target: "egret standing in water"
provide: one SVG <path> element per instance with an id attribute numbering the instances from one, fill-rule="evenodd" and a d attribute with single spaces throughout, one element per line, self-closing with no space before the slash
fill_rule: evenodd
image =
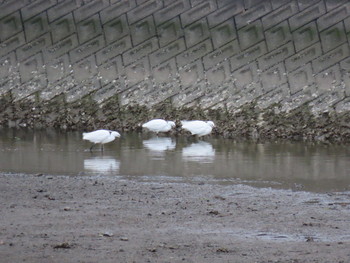
<path id="1" fill-rule="evenodd" d="M 91 132 L 83 133 L 83 139 L 91 142 L 94 143 L 91 147 L 90 150 L 91 152 L 94 145 L 95 144 L 101 144 L 101 151 L 103 151 L 103 144 L 111 142 L 117 137 L 120 137 L 120 134 L 116 131 L 106 130 L 100 129 L 102 130 L 98 130 Z"/>
<path id="2" fill-rule="evenodd" d="M 160 132 L 168 132 L 177 125 L 172 121 L 168 121 L 161 119 L 153 119 L 143 124 L 142 127 L 147 129 L 158 134 Z"/>
<path id="3" fill-rule="evenodd" d="M 196 135 L 199 137 L 207 135 L 211 133 L 214 126 L 216 125 L 211 121 L 206 121 L 195 120 L 191 121 L 181 121 L 182 127 L 182 129 L 189 131 L 192 135 Z"/>

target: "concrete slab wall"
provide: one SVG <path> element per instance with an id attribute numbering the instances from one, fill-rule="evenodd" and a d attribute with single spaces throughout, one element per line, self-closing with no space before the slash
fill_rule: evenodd
<path id="1" fill-rule="evenodd" d="M 74 103 L 89 95 L 98 105 L 118 95 L 120 105 L 144 105 L 150 108 L 168 99 L 176 107 L 189 107 L 198 106 L 205 109 L 224 109 L 235 110 L 252 101 L 256 101 L 258 108 L 265 109 L 275 103 L 280 103 L 280 110 L 287 112 L 307 103 L 315 113 L 327 111 L 345 112 L 350 110 L 350 2 L 345 0 L 266 0 L 119 0 L 4 0 L 0 2 L 0 96 L 11 94 L 12 102 L 31 100 L 49 101 L 61 94 L 67 103 Z"/>

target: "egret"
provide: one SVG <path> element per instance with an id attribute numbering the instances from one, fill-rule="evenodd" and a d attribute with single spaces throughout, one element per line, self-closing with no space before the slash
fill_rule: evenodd
<path id="1" fill-rule="evenodd" d="M 107 130 L 101 129 L 102 130 L 98 130 L 91 132 L 83 133 L 83 139 L 91 142 L 94 143 L 91 147 L 90 150 L 91 152 L 94 145 L 95 144 L 101 144 L 101 151 L 103 151 L 103 144 L 111 142 L 117 137 L 120 137 L 120 134 L 116 131 Z"/>
<path id="2" fill-rule="evenodd" d="M 161 119 L 153 119 L 143 124 L 142 127 L 147 129 L 158 134 L 160 132 L 168 132 L 177 125 L 172 121 L 168 121 Z"/>
<path id="3" fill-rule="evenodd" d="M 213 128 L 214 127 L 215 127 L 214 123 L 211 121 L 206 121 L 195 120 L 191 121 L 181 121 L 182 127 L 182 129 L 184 129 L 190 132 L 191 132 L 192 135 L 196 135 L 199 137 L 204 136 L 210 134 Z"/>

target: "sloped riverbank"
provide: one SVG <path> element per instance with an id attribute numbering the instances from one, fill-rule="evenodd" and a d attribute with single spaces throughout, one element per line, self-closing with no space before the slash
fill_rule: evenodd
<path id="1" fill-rule="evenodd" d="M 176 108 L 168 101 L 155 105 L 151 109 L 140 105 L 120 106 L 118 95 L 101 104 L 97 104 L 88 96 L 76 103 L 66 103 L 64 96 L 60 96 L 49 102 L 42 103 L 37 101 L 14 102 L 10 95 L 0 97 L 0 127 L 55 128 L 65 130 L 88 130 L 102 128 L 121 131 L 140 131 L 142 123 L 154 118 L 162 118 L 175 121 L 178 127 L 172 132 L 181 133 L 180 120 L 192 120 L 197 119 L 214 121 L 216 126 L 213 133 L 227 138 L 266 140 L 284 139 L 298 141 L 346 142 L 350 142 L 350 112 L 328 112 L 314 114 L 308 106 L 302 106 L 289 112 L 284 112 L 282 104 L 275 104 L 267 108 L 261 109 L 256 102 L 248 103 L 236 110 L 214 109 L 203 109 L 195 106 Z"/>

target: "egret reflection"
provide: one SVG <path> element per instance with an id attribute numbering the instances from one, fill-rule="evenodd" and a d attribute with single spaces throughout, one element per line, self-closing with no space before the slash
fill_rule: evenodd
<path id="1" fill-rule="evenodd" d="M 121 162 L 112 157 L 104 156 L 100 156 L 102 157 L 95 157 L 87 159 L 84 160 L 84 169 L 89 171 L 105 173 L 112 172 L 119 172 L 120 163 Z"/>
<path id="2" fill-rule="evenodd" d="M 121 141 L 109 144 L 109 151 L 104 154 L 95 152 L 91 153 L 85 151 L 86 146 L 82 145 L 81 132 L 57 131 L 52 129 L 34 130 L 0 128 L 0 173 L 64 175 L 84 175 L 129 176 L 133 179 L 137 176 L 147 176 L 147 178 L 161 178 L 165 180 L 169 178 L 196 177 L 221 180 L 228 182 L 252 183 L 256 186 L 268 186 L 292 189 L 302 189 L 306 191 L 350 191 L 350 151 L 348 145 L 280 141 L 259 143 L 248 141 L 239 141 L 220 138 L 213 136 L 205 141 L 180 135 L 175 138 L 170 136 L 150 137 L 145 138 L 143 134 L 135 133 L 124 133 Z"/>
<path id="3" fill-rule="evenodd" d="M 171 138 L 163 137 L 157 137 L 146 140 L 144 140 L 143 143 L 144 147 L 154 152 L 163 152 L 167 150 L 171 150 L 175 149 L 176 143 L 172 141 L 172 139 Z"/>
<path id="4" fill-rule="evenodd" d="M 213 162 L 215 157 L 215 150 L 210 143 L 202 141 L 195 143 L 193 143 L 189 146 L 182 149 L 182 156 L 184 160 L 188 161 L 209 162 Z"/>

